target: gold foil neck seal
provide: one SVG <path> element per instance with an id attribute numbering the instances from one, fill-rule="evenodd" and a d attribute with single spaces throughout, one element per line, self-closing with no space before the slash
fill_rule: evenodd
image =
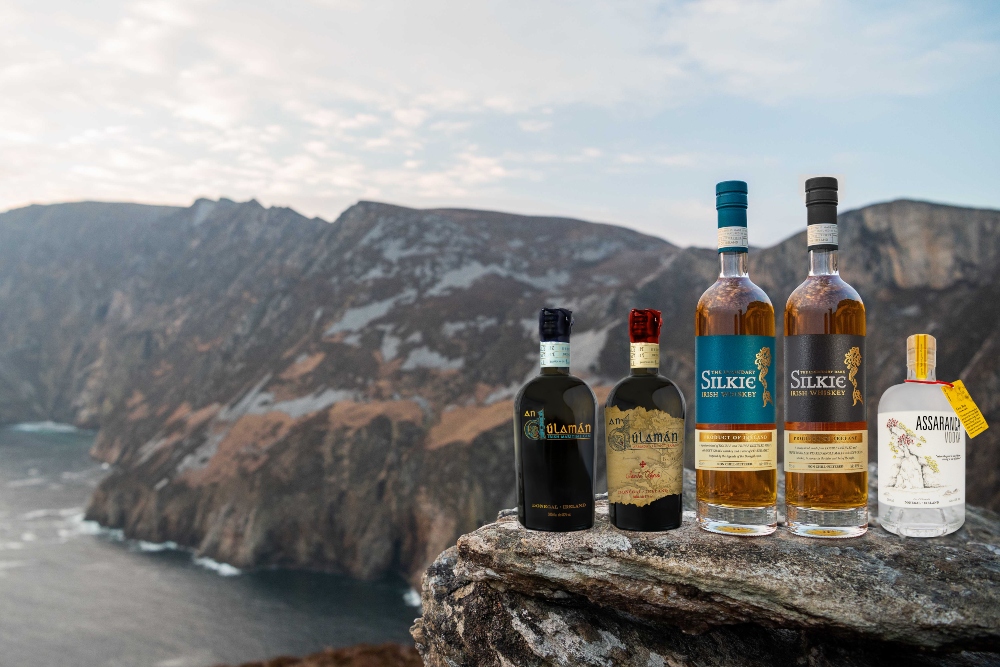
<path id="1" fill-rule="evenodd" d="M 913 369 L 917 380 L 927 380 L 930 370 L 936 368 L 936 339 L 930 334 L 916 334 L 907 337 L 907 367 Z"/>

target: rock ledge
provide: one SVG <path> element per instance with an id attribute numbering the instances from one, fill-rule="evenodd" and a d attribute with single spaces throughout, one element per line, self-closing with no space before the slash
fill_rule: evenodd
<path id="1" fill-rule="evenodd" d="M 600 502 L 594 531 L 554 534 L 524 530 L 507 511 L 497 521 L 462 537 L 426 571 L 423 586 L 424 613 L 412 630 L 426 665 L 873 665 L 904 660 L 911 664 L 981 665 L 1000 664 L 1000 517 L 970 506 L 966 526 L 955 535 L 931 540 L 902 539 L 875 527 L 858 539 L 825 541 L 796 537 L 781 531 L 771 538 L 729 538 L 700 531 L 687 511 L 683 527 L 670 533 L 649 534 L 618 531 L 609 524 L 606 501 Z"/>

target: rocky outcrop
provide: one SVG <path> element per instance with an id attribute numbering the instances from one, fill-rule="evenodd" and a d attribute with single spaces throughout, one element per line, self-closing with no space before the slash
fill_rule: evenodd
<path id="1" fill-rule="evenodd" d="M 863 538 L 838 541 L 816 541 L 779 532 L 771 538 L 725 538 L 698 529 L 687 511 L 682 528 L 666 533 L 648 534 L 619 531 L 609 526 L 606 501 L 600 502 L 595 530 L 558 534 L 528 531 L 520 527 L 513 512 L 503 512 L 497 521 L 462 537 L 430 566 L 423 581 L 423 615 L 411 630 L 427 667 L 576 665 L 767 666 L 800 665 L 1000 665 L 1000 516 L 971 507 L 965 527 L 951 536 L 930 540 L 903 539 L 873 527 Z"/>
<path id="2" fill-rule="evenodd" d="M 573 365 L 603 395 L 627 370 L 625 316 L 630 306 L 658 307 L 665 312 L 662 369 L 692 396 L 694 303 L 717 273 L 715 252 L 673 245 L 610 225 L 478 211 L 416 210 L 362 201 L 332 223 L 253 203 L 200 200 L 188 209 L 98 203 L 32 207 L 0 214 L 0 421 L 55 419 L 100 428 L 93 454 L 113 466 L 88 508 L 88 516 L 143 540 L 176 542 L 207 556 L 243 567 L 274 565 L 315 568 L 371 578 L 394 571 L 415 581 L 440 551 L 514 502 L 509 421 L 512 397 L 538 364 L 534 318 L 541 303 L 564 305 L 575 310 Z M 927 330 L 939 337 L 940 376 L 962 377 L 992 422 L 1000 418 L 1000 338 L 996 326 L 1000 281 L 993 268 L 1000 257 L 1000 213 L 904 201 L 873 206 L 842 214 L 843 272 L 865 298 L 869 313 L 868 408 L 873 419 L 879 393 L 903 377 L 905 335 Z M 806 269 L 802 234 L 752 255 L 752 273 L 780 308 Z M 1000 509 L 1000 429 L 994 427 L 969 445 L 969 502 Z"/>
<path id="3" fill-rule="evenodd" d="M 239 667 L 421 667 L 423 663 L 414 647 L 391 644 L 376 645 L 361 645 L 338 649 L 329 649 L 302 658 L 286 656 L 279 657 L 264 661 L 240 664 Z M 221 665 L 216 667 L 226 667 Z"/>

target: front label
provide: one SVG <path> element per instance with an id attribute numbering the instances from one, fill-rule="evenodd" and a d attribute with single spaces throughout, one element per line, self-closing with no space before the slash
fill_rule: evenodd
<path id="1" fill-rule="evenodd" d="M 866 405 L 867 397 L 865 381 L 866 357 L 864 336 L 840 334 L 806 334 L 784 337 L 785 422 L 862 422 L 866 420 Z"/>
<path id="2" fill-rule="evenodd" d="M 777 466 L 777 430 L 708 430 L 696 429 L 695 467 L 699 470 L 753 471 L 764 470 L 774 470 Z"/>
<path id="3" fill-rule="evenodd" d="M 880 502 L 899 507 L 927 508 L 942 507 L 965 504 L 965 440 L 961 422 L 952 411 L 898 411 L 878 414 L 878 451 L 879 460 L 878 493 Z"/>
<path id="4" fill-rule="evenodd" d="M 867 471 L 868 453 L 868 430 L 854 431 L 795 431 L 785 430 L 784 462 L 785 472 L 808 473 L 842 473 Z"/>
<path id="5" fill-rule="evenodd" d="M 630 343 L 630 368 L 659 368 L 660 358 L 660 348 L 658 343 Z"/>
<path id="6" fill-rule="evenodd" d="M 609 502 L 645 506 L 661 498 L 682 493 L 683 479 L 684 419 L 672 416 L 665 412 L 639 407 L 624 411 L 615 406 L 605 409 L 607 448 L 607 471 Z"/>
<path id="7" fill-rule="evenodd" d="M 774 394 L 775 389 L 774 336 L 722 335 L 718 336 L 700 336 L 696 338 L 696 419 L 698 424 L 775 424 Z"/>
<path id="8" fill-rule="evenodd" d="M 544 368 L 547 367 L 570 367 L 570 347 L 569 343 L 561 342 L 541 342 L 540 347 L 540 366 Z"/>
<path id="9" fill-rule="evenodd" d="M 521 417 L 521 427 L 523 435 L 530 440 L 593 440 L 593 424 L 584 422 L 576 424 L 565 424 L 556 420 L 546 421 L 544 408 L 537 410 L 525 410 Z"/>

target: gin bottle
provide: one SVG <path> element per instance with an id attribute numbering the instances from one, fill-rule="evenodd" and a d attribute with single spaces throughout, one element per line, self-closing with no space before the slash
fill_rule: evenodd
<path id="1" fill-rule="evenodd" d="M 936 378 L 936 339 L 928 334 L 916 334 L 907 338 L 907 380 L 888 388 L 882 396 L 878 408 L 878 512 L 880 524 L 889 532 L 908 537 L 935 537 L 955 532 L 963 525 L 965 518 L 965 433 L 959 419 L 944 395 Z"/>

